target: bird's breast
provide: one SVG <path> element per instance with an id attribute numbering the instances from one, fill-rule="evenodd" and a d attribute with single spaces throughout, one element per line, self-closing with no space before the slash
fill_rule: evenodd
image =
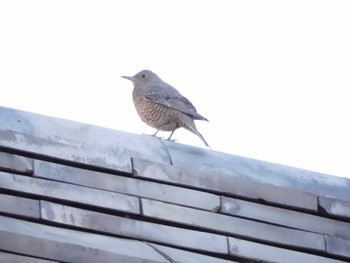
<path id="1" fill-rule="evenodd" d="M 175 111 L 167 107 L 161 105 L 157 103 L 151 101 L 145 97 L 141 95 L 134 95 L 133 100 L 136 110 L 141 119 L 148 125 L 157 129 L 168 131 L 173 130 L 178 126 L 177 116 Z"/>

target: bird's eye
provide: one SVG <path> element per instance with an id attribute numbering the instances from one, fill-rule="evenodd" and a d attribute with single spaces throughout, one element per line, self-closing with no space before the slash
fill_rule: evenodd
<path id="1" fill-rule="evenodd" d="M 144 80 L 147 76 L 146 74 L 142 74 L 141 76 Z"/>

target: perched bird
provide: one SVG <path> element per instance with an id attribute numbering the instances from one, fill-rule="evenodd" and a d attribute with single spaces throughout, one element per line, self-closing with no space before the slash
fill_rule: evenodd
<path id="1" fill-rule="evenodd" d="M 175 88 L 165 82 L 150 70 L 142 70 L 134 76 L 121 76 L 124 78 L 132 81 L 134 86 L 133 93 L 133 101 L 138 114 L 145 123 L 158 130 L 153 134 L 155 137 L 159 130 L 166 131 L 172 131 L 168 139 L 169 140 L 176 129 L 182 127 L 197 135 L 204 142 L 207 147 L 210 147 L 203 137 L 196 128 L 194 120 L 202 120 L 209 121 L 198 113 L 197 113 L 196 109 L 190 101 L 179 93 Z"/>

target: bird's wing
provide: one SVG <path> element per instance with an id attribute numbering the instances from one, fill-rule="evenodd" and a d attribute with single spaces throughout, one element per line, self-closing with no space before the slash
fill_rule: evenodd
<path id="1" fill-rule="evenodd" d="M 151 87 L 153 88 L 149 90 L 145 93 L 145 97 L 153 102 L 160 104 L 164 106 L 168 107 L 186 114 L 194 118 L 194 119 L 207 120 L 206 118 L 197 113 L 196 109 L 190 101 L 175 90 L 169 90 L 169 94 L 164 94 L 160 92 L 161 88 L 155 87 Z"/>

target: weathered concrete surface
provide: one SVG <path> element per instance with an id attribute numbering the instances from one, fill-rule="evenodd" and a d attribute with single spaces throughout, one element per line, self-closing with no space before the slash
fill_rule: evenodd
<path id="1" fill-rule="evenodd" d="M 343 222 L 314 215 L 288 210 L 250 202 L 224 197 L 222 197 L 222 204 L 220 212 L 228 214 L 257 220 L 285 226 L 308 231 L 313 232 L 330 235 L 338 237 L 342 237 L 350 239 L 350 223 Z"/>
<path id="2" fill-rule="evenodd" d="M 244 219 L 227 216 L 209 212 L 168 204 L 153 200 L 141 199 L 143 215 L 155 218 L 184 224 L 196 227 L 218 231 L 231 235 L 237 235 L 251 238 L 259 240 L 268 241 L 293 247 L 305 248 L 313 250 L 325 251 L 324 239 L 323 235 L 302 231 L 272 225 Z"/>
<path id="3" fill-rule="evenodd" d="M 243 176 L 237 176 L 218 173 L 213 173 L 205 171 L 199 171 L 192 169 L 188 169 L 171 165 L 161 164 L 139 159 L 133 159 L 133 175 L 138 177 L 151 178 L 156 180 L 174 183 L 181 185 L 199 188 L 222 193 L 260 200 L 264 200 L 270 203 L 273 203 L 285 206 L 289 206 L 305 210 L 317 211 L 317 196 L 312 194 L 296 190 L 283 188 L 267 184 L 259 183 Z"/>
<path id="4" fill-rule="evenodd" d="M 119 211 L 140 214 L 139 199 L 135 197 L 117 193 L 84 187 L 75 185 L 52 181 L 18 175 L 0 172 L 0 188 L 16 191 L 37 196 L 46 197 L 89 205 Z"/>
<path id="5" fill-rule="evenodd" d="M 170 245 L 204 251 L 224 254 L 228 254 L 227 247 L 227 238 L 224 236 L 179 228 L 175 227 L 141 221 L 127 218 L 119 217 L 61 205 L 45 201 L 41 203 L 41 215 L 42 219 L 52 222 L 94 230 L 125 237 Z"/>
<path id="6" fill-rule="evenodd" d="M 38 177 L 81 185 L 127 194 L 174 203 L 186 206 L 198 208 L 211 211 L 217 211 L 220 206 L 220 197 L 216 195 L 199 191 L 173 186 L 131 178 L 76 168 L 58 164 L 35 160 L 34 165 L 34 175 Z"/>
<path id="7" fill-rule="evenodd" d="M 67 262 L 82 263 L 88 262 L 111 263 L 121 262 L 130 263 L 170 263 L 154 250 L 144 243 L 137 241 L 111 237 L 88 233 L 67 229 L 48 226 L 6 217 L 0 216 L 0 250 L 54 260 Z"/>
<path id="8" fill-rule="evenodd" d="M 134 135 L 113 130 L 0 107 L 0 214 L 5 215 L 0 217 L 0 251 L 64 262 L 227 262 L 214 256 L 230 258 L 240 257 L 261 261 L 286 262 L 337 262 L 327 258 L 327 256 L 349 259 L 350 224 L 342 221 L 349 220 L 350 180 L 275 164 L 160 140 L 150 136 Z M 109 237 L 103 235 L 125 237 L 154 243 L 149 244 Z M 218 195 L 222 196 L 221 214 L 208 211 L 217 211 L 219 204 Z M 77 228 L 100 234 L 90 234 L 66 229 Z M 12 216 L 41 223 L 36 224 L 8 217 Z M 44 224 L 60 225 L 60 228 L 49 227 Z M 230 239 L 230 257 L 227 236 L 234 237 Z M 34 172 L 37 177 L 24 176 L 19 174 L 31 175 Z M 323 217 L 327 212 L 333 219 Z M 237 197 L 248 201 L 237 200 L 229 197 Z M 313 255 L 320 252 L 324 257 Z M 212 258 L 201 254 L 211 254 Z M 67 165 L 55 164 L 50 161 Z M 73 168 L 68 165 L 81 167 Z"/>
<path id="9" fill-rule="evenodd" d="M 0 262 L 7 263 L 59 263 L 58 261 L 54 261 L 50 260 L 41 259 L 34 257 L 30 257 L 14 254 L 10 253 L 0 252 Z"/>
<path id="10" fill-rule="evenodd" d="M 294 263 L 298 262 L 317 263 L 335 263 L 346 262 L 344 261 L 336 260 L 324 257 L 314 255 L 280 248 L 261 244 L 229 237 L 229 254 L 237 256 L 242 257 L 247 259 L 256 260 L 260 262 L 273 262 Z"/>
<path id="11" fill-rule="evenodd" d="M 158 252 L 171 260 L 171 263 L 224 263 L 235 262 L 237 261 L 226 260 L 218 258 L 208 256 L 182 250 L 155 244 L 150 243 L 146 243 L 148 244 Z"/>
<path id="12" fill-rule="evenodd" d="M 40 215 L 39 206 L 39 201 L 26 198 L 18 197 L 4 194 L 0 194 L 0 212 L 10 214 L 22 216 L 37 219 L 39 219 Z"/>
<path id="13" fill-rule="evenodd" d="M 44 156 L 62 160 L 94 166 L 124 172 L 131 173 L 131 160 L 128 156 L 122 155 L 116 155 L 111 151 L 105 151 L 97 146 L 93 147 L 91 146 L 66 144 L 52 140 L 44 139 L 30 135 L 9 131 L 0 130 L 0 147 L 30 153 L 34 155 Z"/>
<path id="14" fill-rule="evenodd" d="M 343 239 L 330 236 L 326 236 L 325 238 L 326 242 L 327 252 L 336 255 L 340 255 L 345 257 L 349 259 L 350 262 L 350 239 Z"/>
<path id="15" fill-rule="evenodd" d="M 33 170 L 33 160 L 29 158 L 25 158 L 25 157 L 12 154 L 3 152 L 0 151 L 0 170 L 5 171 L 14 172 L 24 174 L 31 174 Z"/>
<path id="16" fill-rule="evenodd" d="M 166 163 L 170 162 L 167 150 L 162 141 L 152 136 L 146 136 L 133 134 L 120 131 L 77 122 L 42 115 L 13 109 L 0 107 L 0 130 L 8 130 L 33 136 L 42 138 L 46 140 L 53 141 L 65 144 L 72 145 L 83 148 L 92 148 L 100 150 L 100 152 L 107 152 L 116 158 L 123 156 L 128 157 L 146 158 L 155 162 Z"/>
<path id="17" fill-rule="evenodd" d="M 165 144 L 167 145 L 173 164 L 182 168 L 195 168 L 200 172 L 214 172 L 222 174 L 226 174 L 235 177 L 239 176 L 253 179 L 258 182 L 270 184 L 286 188 L 299 190 L 316 194 L 316 195 L 332 197 L 350 201 L 350 179 L 333 176 L 305 170 L 268 162 L 233 155 L 194 147 L 166 141 Z"/>
<path id="18" fill-rule="evenodd" d="M 243 177 L 250 178 L 256 181 L 291 189 L 295 189 L 312 193 L 322 196 L 326 196 L 350 201 L 350 179 L 337 177 L 304 170 L 267 162 L 203 149 L 168 141 L 162 141 L 151 136 L 142 136 L 61 119 L 41 115 L 7 108 L 0 107 L 0 130 L 6 131 L 10 130 L 17 134 L 38 137 L 53 142 L 74 146 L 81 150 L 94 149 L 91 153 L 97 150 L 101 153 L 108 154 L 109 158 L 131 157 L 145 159 L 161 163 L 170 163 L 170 157 L 173 164 L 180 167 L 193 169 L 194 166 L 199 172 L 214 172 L 235 177 Z M 4 145 L 10 147 L 11 142 Z M 55 153 L 60 149 L 56 147 Z"/>
<path id="19" fill-rule="evenodd" d="M 320 207 L 324 209 L 326 213 L 330 215 L 345 218 L 350 219 L 350 201 L 339 200 L 332 198 L 323 197 L 319 197 L 319 203 Z"/>

